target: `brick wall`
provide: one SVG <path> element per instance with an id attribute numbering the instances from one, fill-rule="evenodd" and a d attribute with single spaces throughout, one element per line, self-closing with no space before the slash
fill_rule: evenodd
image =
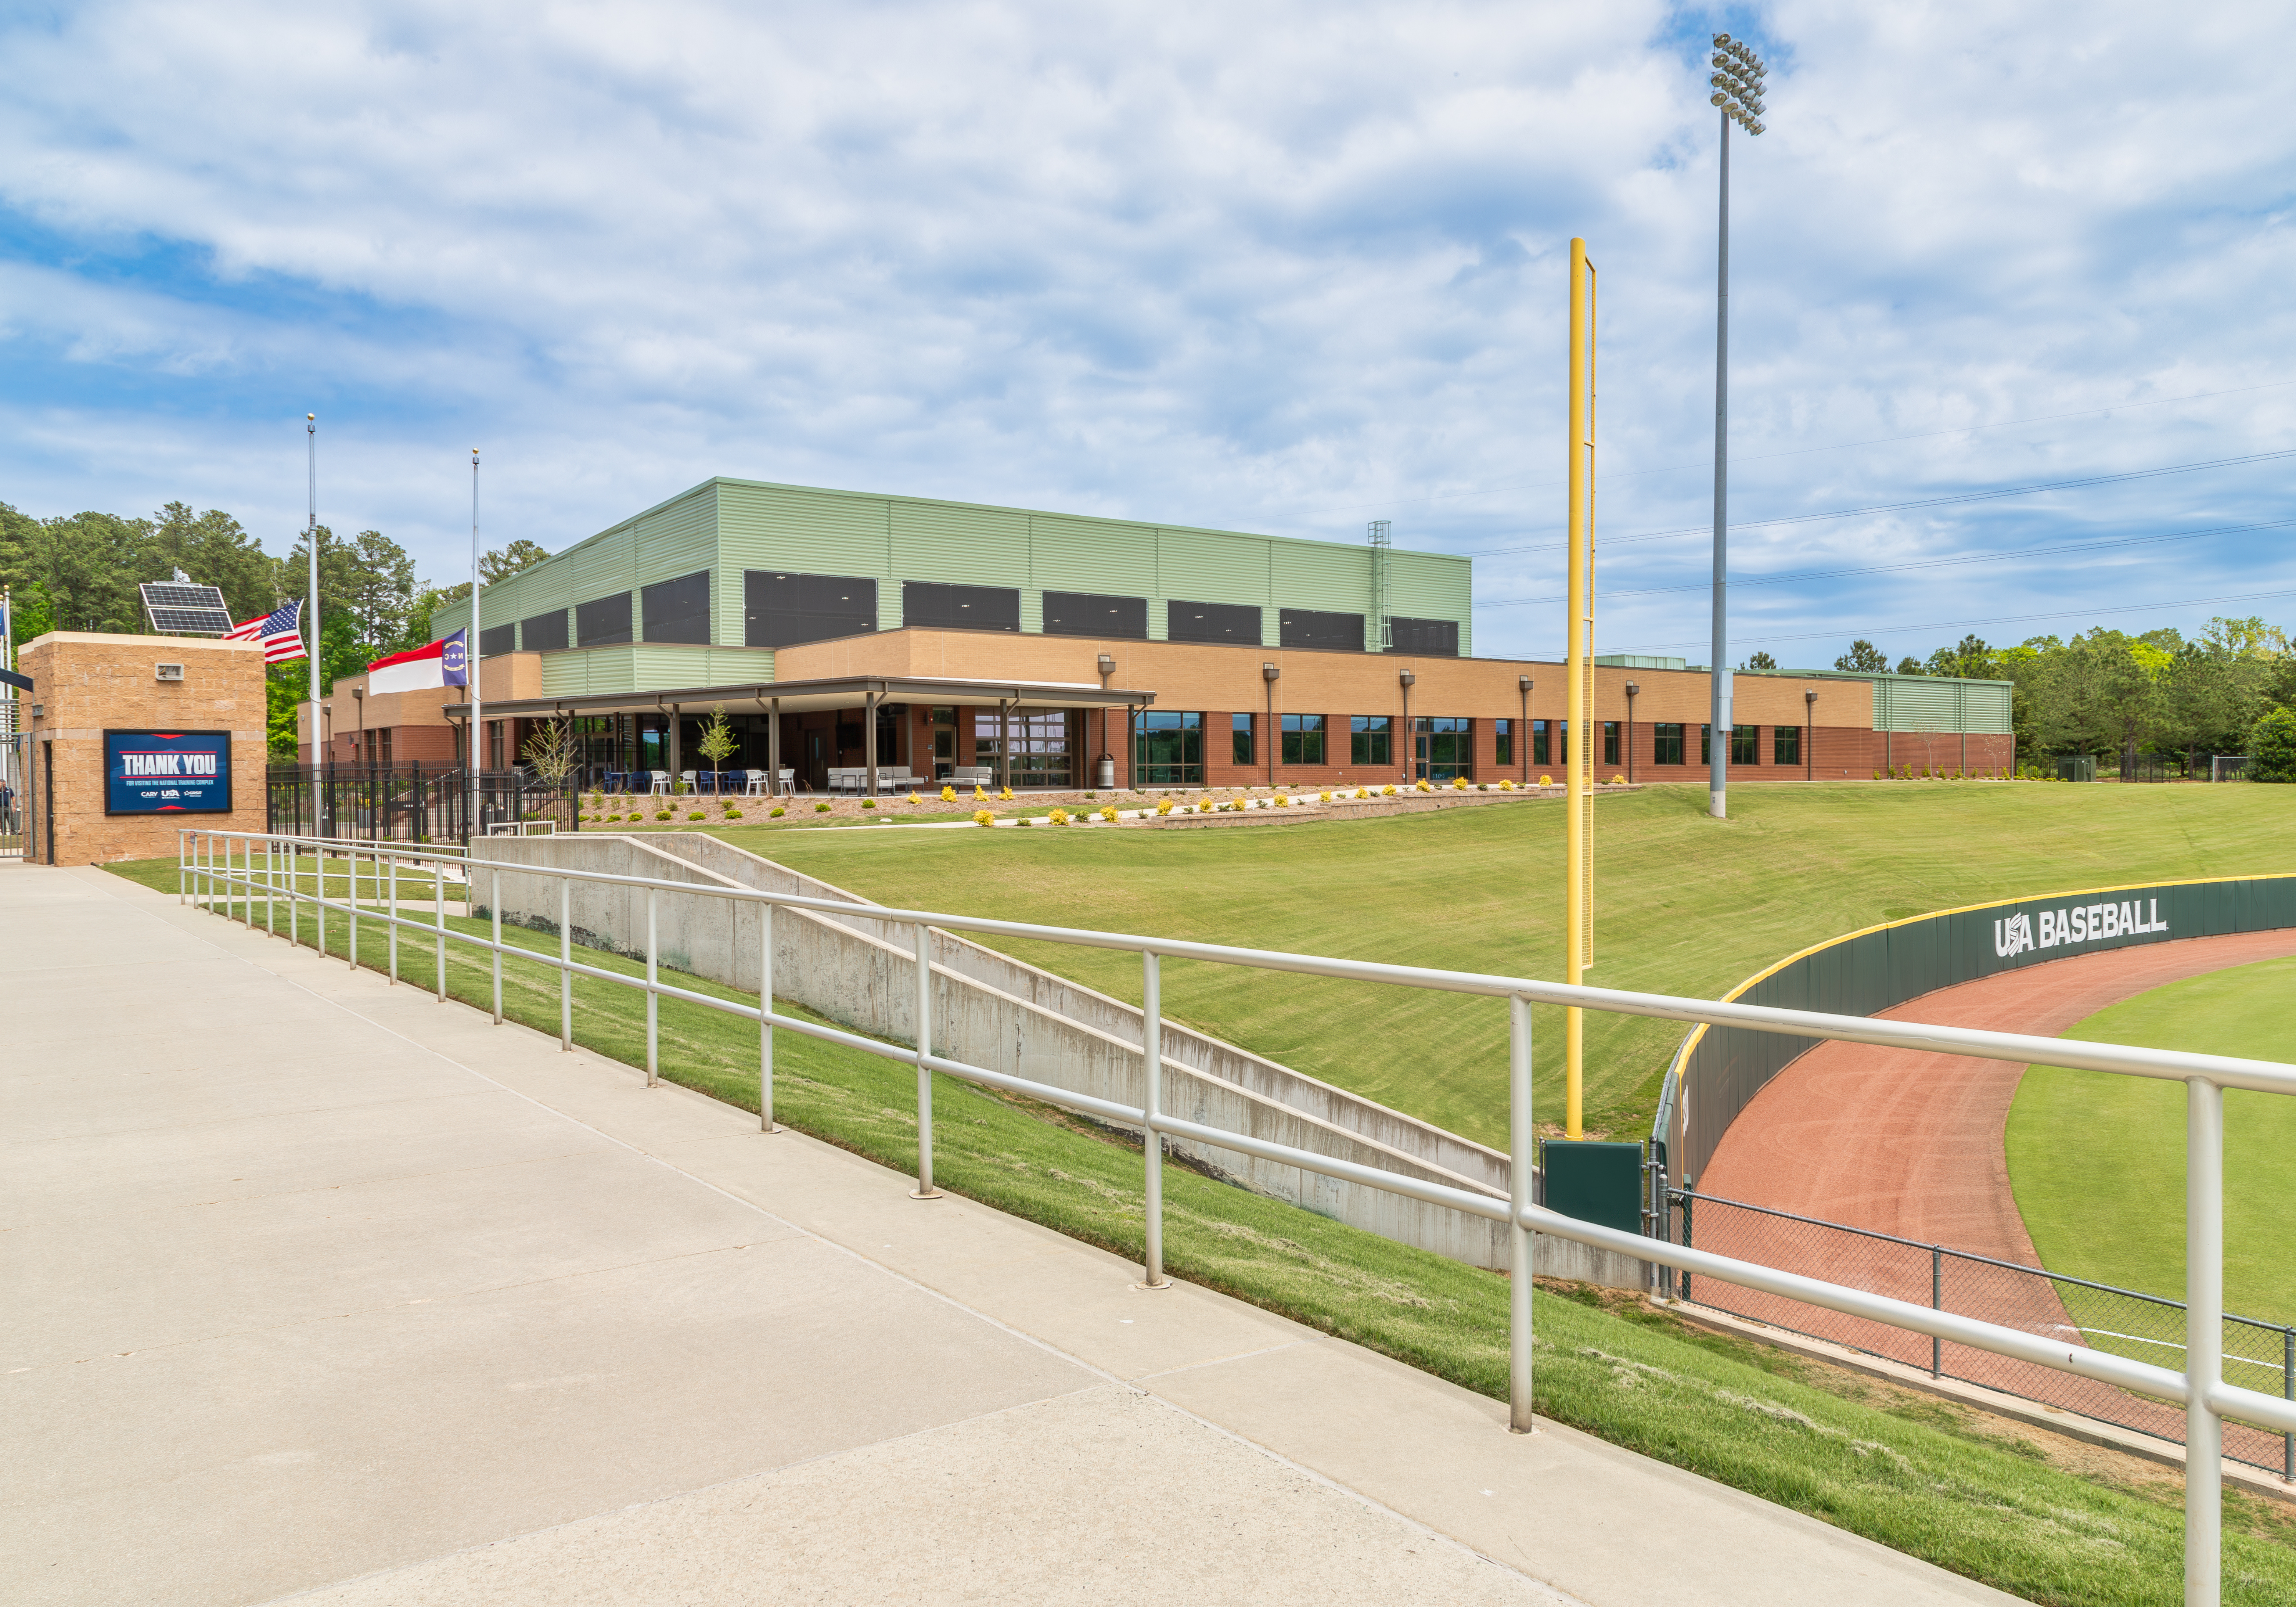
<path id="1" fill-rule="evenodd" d="M 248 832 L 265 829 L 266 716 L 265 660 L 259 645 L 187 638 L 59 632 L 37 637 L 20 651 L 18 668 L 37 684 L 23 701 L 41 710 L 27 720 L 26 799 L 38 835 L 32 848 L 39 861 L 74 865 L 176 856 L 179 827 L 186 823 Z M 108 729 L 230 731 L 234 807 L 230 814 L 107 816 L 102 734 Z M 160 681 L 154 671 L 160 661 L 184 665 L 182 682 Z"/>

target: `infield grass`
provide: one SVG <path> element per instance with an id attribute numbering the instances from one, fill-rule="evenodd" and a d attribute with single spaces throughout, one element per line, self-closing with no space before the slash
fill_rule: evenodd
<path id="1" fill-rule="evenodd" d="M 1733 1338 L 1694 1329 L 1631 1297 L 1568 1288 L 1535 1293 L 1537 1408 L 1552 1418 L 2051 1607 L 2168 1607 L 2182 1599 L 2179 1488 L 2139 1464 L 2105 1473 L 2084 1447 Z M 1506 1281 L 1174 1166 L 1166 1168 L 1166 1265 L 1175 1275 L 1233 1295 L 1501 1399 L 1506 1391 Z M 1136 1144 L 1051 1111 L 936 1077 L 936 1184 L 1130 1259 L 1142 1253 L 1141 1156 Z M 915 1162 L 914 1071 L 898 1063 L 782 1032 L 775 1045 L 777 1119 L 900 1171 Z M 662 1075 L 738 1107 L 757 1107 L 757 1027 L 701 1007 L 666 998 L 659 1009 Z M 2245 1607 L 2296 1600 L 2296 1511 L 2227 1489 L 2225 1601 Z M 644 1061 L 644 995 L 595 980 L 576 981 L 578 1042 L 635 1066 Z M 505 1015 L 549 1034 L 558 1030 L 558 977 L 541 964 L 511 956 L 504 963 Z M 483 1009 L 491 989 L 485 955 L 449 950 L 448 993 Z M 426 992 L 435 985 L 429 939 L 408 933 L 400 953 L 404 982 Z M 175 891 L 173 860 L 107 866 L 149 887 Z M 628 976 L 644 969 L 626 956 L 583 949 L 584 962 Z M 507 944 L 555 951 L 556 937 L 506 925 Z M 678 986 L 724 999 L 755 997 L 681 973 Z M 360 957 L 372 969 L 385 949 L 371 922 Z M 328 922 L 330 953 L 346 953 L 340 912 Z M 481 936 L 486 922 L 450 916 L 449 929 Z"/>
<path id="2" fill-rule="evenodd" d="M 2181 1084 L 2035 1065 L 2021 1078 L 2005 1127 L 2007 1159 L 2015 1199 L 2042 1264 L 2056 1271 L 2181 1300 L 2185 1291 L 2185 1090 Z M 2234 1314 L 2296 1324 L 2296 1097 L 2231 1090 L 2225 1095 L 2225 1302 Z M 2165 984 L 2100 1011 L 2063 1035 L 2071 1038 L 2279 1061 L 2296 1061 L 2296 957 L 2233 967 Z"/>
<path id="3" fill-rule="evenodd" d="M 2288 826 L 2296 798 L 2276 787 L 1956 783 L 1741 785 L 1726 822 L 1708 818 L 1704 787 L 1663 786 L 1596 799 L 1595 985 L 1711 997 L 1804 946 L 1886 920 L 1997 898 L 2144 881 L 2296 869 Z M 1556 979 L 1562 975 L 1562 806 L 1524 799 L 1418 816 L 1176 830 L 909 832 L 693 826 L 866 897 L 892 905 L 1427 966 Z M 1297 1069 L 1498 1148 L 1506 1144 L 1505 1007 L 1501 1002 L 1168 961 L 1162 993 L 1168 1014 Z M 1591 1135 L 1644 1136 L 1678 1024 L 1588 1014 L 1585 1119 Z M 1141 995 L 1137 958 L 1110 951 L 989 939 L 1023 959 L 1136 1004 Z M 1561 1013 L 1536 1011 L 1536 1098 L 1544 1127 L 1562 1119 Z"/>

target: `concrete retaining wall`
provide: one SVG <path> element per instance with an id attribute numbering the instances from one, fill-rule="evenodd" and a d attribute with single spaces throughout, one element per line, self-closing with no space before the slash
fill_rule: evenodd
<path id="1" fill-rule="evenodd" d="M 1507 1156 L 1168 1021 L 1163 1025 L 1165 1108 L 1177 1116 L 1241 1134 L 1505 1199 L 1508 1186 Z M 943 1056 L 1128 1105 L 1144 1101 L 1140 1010 L 951 933 L 932 931 L 934 1046 Z M 914 932 L 907 924 L 783 908 L 775 913 L 775 991 L 842 1024 L 896 1041 L 914 1042 Z M 528 864 L 771 890 L 862 905 L 853 894 L 697 832 L 624 837 L 587 832 L 578 836 L 481 839 L 472 849 L 483 865 Z M 1167 1138 L 1168 1149 L 1246 1186 L 1398 1241 L 1488 1268 L 1507 1265 L 1504 1227 L 1477 1218 L 1185 1140 Z M 759 983 L 759 910 L 715 898 L 660 893 L 654 912 L 659 963 L 751 991 Z M 578 942 L 635 955 L 646 951 L 645 891 L 576 883 L 570 916 Z M 1637 1290 L 1646 1286 L 1645 1262 L 1541 1236 L 1539 1272 Z M 555 930 L 559 914 L 558 884 L 504 871 L 500 895 L 505 919 Z M 474 906 L 492 902 L 491 872 L 475 867 Z"/>

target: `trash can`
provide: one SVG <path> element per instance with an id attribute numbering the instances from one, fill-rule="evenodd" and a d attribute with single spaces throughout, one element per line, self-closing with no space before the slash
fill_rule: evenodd
<path id="1" fill-rule="evenodd" d="M 1112 756 L 1103 754 L 1096 762 L 1096 784 L 1100 790 L 1113 790 L 1115 783 L 1115 767 Z"/>

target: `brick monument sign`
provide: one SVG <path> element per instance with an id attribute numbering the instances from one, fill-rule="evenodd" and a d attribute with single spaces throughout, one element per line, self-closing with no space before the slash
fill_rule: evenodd
<path id="1" fill-rule="evenodd" d="M 20 650 L 17 668 L 36 683 L 19 705 L 27 714 L 22 807 L 27 824 L 26 859 L 44 864 L 80 865 L 176 856 L 183 825 L 258 832 L 266 827 L 266 664 L 261 644 L 172 636 L 57 632 L 39 636 Z"/>

